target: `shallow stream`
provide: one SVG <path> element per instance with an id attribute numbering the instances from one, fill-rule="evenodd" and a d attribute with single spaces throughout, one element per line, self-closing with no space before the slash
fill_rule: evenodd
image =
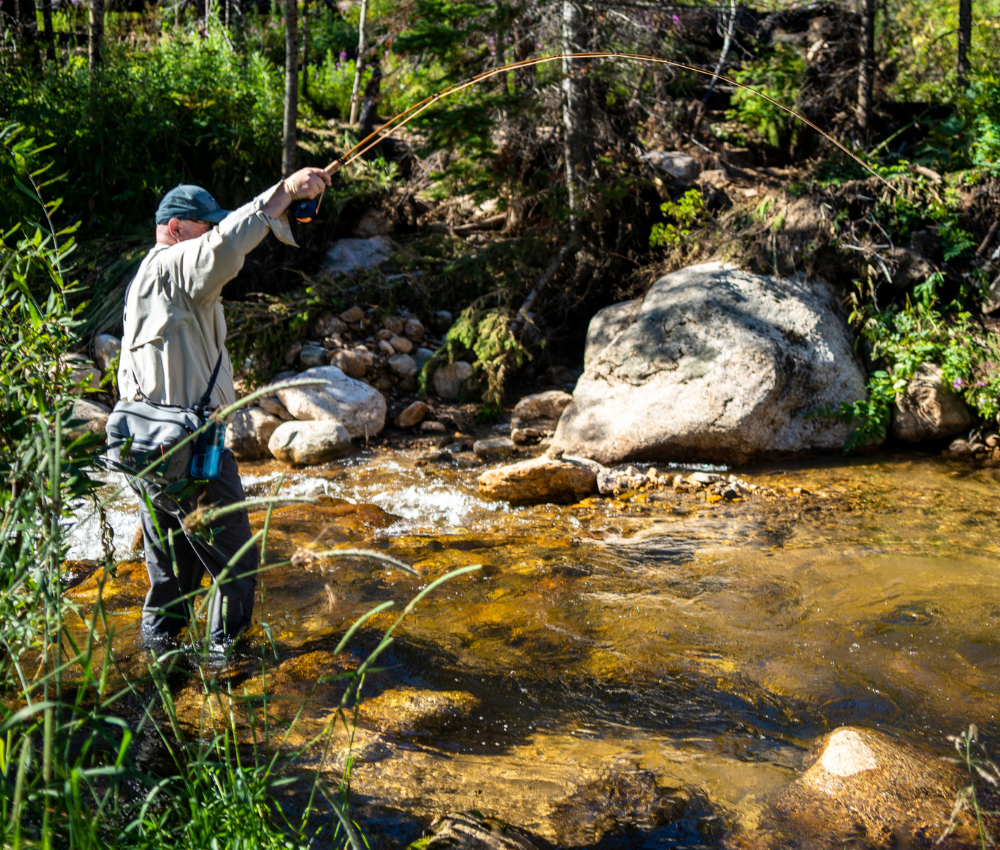
<path id="1" fill-rule="evenodd" d="M 288 689 L 332 670 L 331 651 L 350 623 L 380 602 L 396 599 L 398 609 L 430 579 L 459 566 L 483 564 L 481 571 L 456 579 L 417 607 L 383 660 L 387 670 L 367 679 L 352 791 L 374 846 L 405 846 L 436 813 L 473 808 L 518 825 L 561 847 L 712 846 L 727 823 L 752 828 L 766 796 L 795 778 L 811 740 L 841 724 L 884 729 L 940 753 L 949 751 L 947 737 L 975 721 L 986 738 L 998 741 L 1000 697 L 1000 475 L 928 456 L 886 456 L 741 471 L 741 475 L 778 493 L 741 502 L 708 504 L 704 495 L 641 494 L 628 500 L 592 499 L 570 506 L 513 507 L 481 500 L 475 486 L 482 467 L 417 463 L 418 452 L 371 452 L 301 473 L 265 463 L 240 465 L 249 495 L 269 495 L 284 474 L 283 493 L 318 497 L 318 503 L 275 511 L 268 560 L 287 559 L 295 550 L 359 546 L 382 550 L 417 567 L 421 578 L 354 560 L 267 571 L 257 614 L 268 623 L 282 659 L 275 686 Z M 120 626 L 135 622 L 145 587 L 144 569 L 124 565 L 104 595 Z M 137 517 L 128 497 L 110 511 L 120 553 L 129 544 Z M 93 525 L 79 529 L 72 558 L 98 558 L 102 550 Z M 359 639 L 360 654 L 392 620 L 383 613 Z M 117 643 L 116 654 L 138 653 L 134 630 Z M 321 688 L 313 720 L 330 715 Z M 91 580 L 73 591 L 84 602 L 94 586 Z M 321 765 L 335 778 L 338 760 L 332 755 Z M 264 632 L 256 628 L 248 640 L 264 645 Z"/>

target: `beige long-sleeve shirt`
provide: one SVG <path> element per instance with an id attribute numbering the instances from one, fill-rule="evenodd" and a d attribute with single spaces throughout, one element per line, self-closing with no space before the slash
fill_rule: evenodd
<path id="1" fill-rule="evenodd" d="M 126 294 L 124 331 L 118 376 L 120 397 L 130 400 L 136 395 L 136 382 L 148 399 L 157 403 L 191 407 L 199 402 L 205 392 L 221 350 L 221 366 L 211 397 L 211 407 L 224 406 L 235 402 L 232 366 L 225 345 L 227 330 L 221 295 L 222 288 L 237 275 L 244 263 L 245 255 L 258 245 L 269 231 L 285 244 L 296 245 L 284 216 L 275 220 L 261 209 L 277 188 L 277 184 L 230 214 L 219 225 L 200 237 L 172 245 L 156 244 L 143 260 Z"/>

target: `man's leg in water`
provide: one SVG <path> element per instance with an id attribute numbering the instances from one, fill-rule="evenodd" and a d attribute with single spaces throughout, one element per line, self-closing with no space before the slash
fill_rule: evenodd
<path id="1" fill-rule="evenodd" d="M 143 613 L 143 630 L 174 635 L 187 621 L 187 608 L 181 597 L 199 588 L 203 570 L 207 569 L 213 578 L 213 598 L 209 607 L 209 628 L 211 639 L 216 643 L 235 636 L 251 623 L 259 553 L 256 545 L 250 547 L 232 567 L 226 568 L 230 560 L 252 537 L 247 512 L 243 510 L 217 519 L 210 530 L 187 535 L 180 523 L 198 505 L 219 507 L 243 501 L 245 496 L 235 460 L 228 450 L 223 456 L 219 479 L 207 483 L 198 495 L 178 502 L 150 487 L 150 496 L 163 538 L 159 540 L 144 500 L 140 497 L 147 565 L 151 586 Z M 175 571 L 169 543 L 171 539 L 176 563 Z M 224 571 L 226 575 L 222 582 L 217 581 Z"/>

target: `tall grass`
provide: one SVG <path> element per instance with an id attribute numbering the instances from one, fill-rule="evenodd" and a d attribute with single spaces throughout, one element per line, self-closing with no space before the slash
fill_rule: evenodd
<path id="1" fill-rule="evenodd" d="M 197 623 L 209 599 L 192 594 L 188 645 L 152 652 L 138 675 L 117 660 L 125 641 L 135 643 L 104 606 L 104 588 L 117 567 L 111 551 L 97 577 L 95 600 L 89 612 L 65 597 L 61 573 L 75 512 L 98 495 L 93 471 L 101 464 L 97 436 L 74 436 L 74 385 L 61 360 L 75 341 L 76 311 L 67 306 L 75 288 L 65 275 L 72 234 L 50 226 L 57 204 L 42 201 L 43 173 L 37 170 L 20 183 L 24 196 L 35 203 L 41 224 L 0 233 L 0 465 L 7 485 L 0 490 L 0 735 L 0 845 L 12 848 L 81 848 L 87 850 L 211 848 L 239 850 L 313 847 L 318 826 L 328 823 L 331 847 L 364 848 L 363 834 L 350 815 L 351 757 L 336 788 L 317 770 L 309 781 L 295 767 L 305 753 L 327 752 L 336 734 L 353 741 L 362 686 L 396 629 L 420 599 L 451 578 L 477 567 L 455 571 L 425 586 L 356 669 L 315 681 L 310 697 L 322 686 L 334 684 L 341 694 L 331 719 L 300 745 L 289 744 L 301 724 L 306 702 L 300 700 L 291 720 L 277 720 L 268 706 L 285 698 L 267 693 L 238 693 L 231 687 L 232 659 L 208 644 Z M 211 720 L 192 733 L 174 699 L 180 684 L 193 681 L 205 696 Z M 267 534 L 276 497 L 269 499 L 266 523 L 250 542 L 262 548 L 262 570 L 281 569 L 292 563 L 267 561 Z M 293 817 L 280 803 L 280 793 L 291 785 L 308 803 Z M 335 650 L 339 655 L 369 618 L 393 605 L 387 601 L 353 624 Z M 358 550 L 335 550 L 310 557 L 368 557 L 385 562 L 387 556 Z M 193 518 L 191 526 L 209 530 L 220 511 L 207 511 Z M 267 683 L 268 655 L 265 647 L 260 660 L 261 680 Z M 152 747 L 159 756 L 155 770 L 142 755 Z M 0 139 L 12 145 L 10 129 Z"/>

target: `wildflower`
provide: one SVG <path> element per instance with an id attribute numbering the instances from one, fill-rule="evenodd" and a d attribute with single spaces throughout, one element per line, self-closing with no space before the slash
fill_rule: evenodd
<path id="1" fill-rule="evenodd" d="M 953 387 L 956 391 L 961 389 L 963 385 L 963 381 L 962 378 L 957 378 L 953 383 Z"/>
<path id="2" fill-rule="evenodd" d="M 346 51 L 342 50 L 339 55 L 339 62 L 343 62 L 347 59 L 347 55 Z"/>
<path id="3" fill-rule="evenodd" d="M 678 15 L 674 14 L 672 17 L 672 22 L 676 28 L 680 28 L 682 25 L 681 21 Z"/>

